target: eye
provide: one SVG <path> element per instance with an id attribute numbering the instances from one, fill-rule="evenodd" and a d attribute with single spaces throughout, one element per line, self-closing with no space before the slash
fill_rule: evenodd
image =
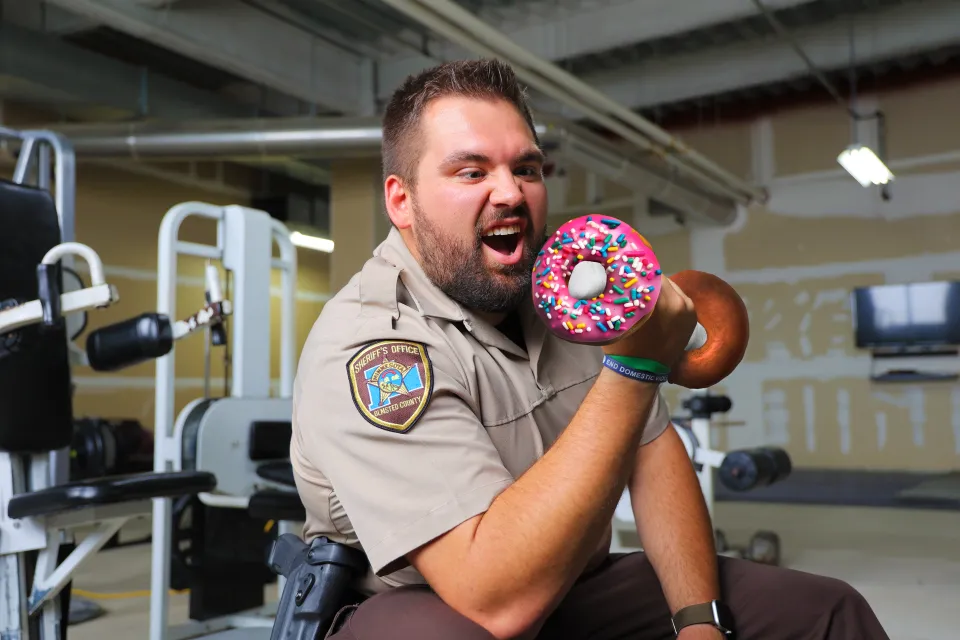
<path id="1" fill-rule="evenodd" d="M 526 166 L 517 169 L 515 174 L 525 177 L 538 178 L 542 177 L 542 169 L 538 166 Z"/>
<path id="2" fill-rule="evenodd" d="M 470 170 L 465 170 L 457 174 L 459 178 L 460 177 L 469 180 L 477 180 L 482 178 L 484 174 L 483 170 L 477 169 L 468 169 Z"/>

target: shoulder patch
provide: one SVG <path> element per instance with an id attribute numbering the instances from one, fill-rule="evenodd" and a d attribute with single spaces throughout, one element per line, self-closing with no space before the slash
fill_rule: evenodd
<path id="1" fill-rule="evenodd" d="M 419 342 L 396 340 L 382 340 L 364 346 L 347 362 L 347 371 L 353 400 L 361 415 L 374 426 L 396 433 L 406 433 L 414 426 L 426 409 L 433 390 L 433 369 L 425 345 Z"/>

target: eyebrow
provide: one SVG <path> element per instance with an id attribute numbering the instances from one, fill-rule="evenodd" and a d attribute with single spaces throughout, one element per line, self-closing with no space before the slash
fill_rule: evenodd
<path id="1" fill-rule="evenodd" d="M 487 164 L 491 163 L 491 159 L 486 155 L 481 153 L 466 151 L 457 151 L 449 155 L 442 161 L 441 166 L 446 167 L 453 165 L 467 163 Z M 522 152 L 514 158 L 514 163 L 518 164 L 530 162 L 536 162 L 541 163 L 545 162 L 545 156 L 543 152 L 536 148 L 531 148 Z"/>

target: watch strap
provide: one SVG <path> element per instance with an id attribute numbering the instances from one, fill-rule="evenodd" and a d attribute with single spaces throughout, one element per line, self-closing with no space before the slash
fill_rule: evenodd
<path id="1" fill-rule="evenodd" d="M 682 629 L 688 626 L 700 624 L 708 624 L 716 628 L 729 637 L 733 637 L 732 617 L 727 607 L 721 601 L 715 600 L 709 602 L 687 606 L 676 613 L 672 618 L 675 634 L 679 634 Z"/>

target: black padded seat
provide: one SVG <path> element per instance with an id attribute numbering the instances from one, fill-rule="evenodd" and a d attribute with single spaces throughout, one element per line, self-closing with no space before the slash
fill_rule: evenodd
<path id="1" fill-rule="evenodd" d="M 257 475 L 264 479 L 291 487 L 296 487 L 291 463 L 285 459 L 280 461 L 273 461 L 260 464 L 257 468 Z"/>
<path id="2" fill-rule="evenodd" d="M 66 511 L 162 497 L 170 498 L 211 491 L 216 487 L 216 477 L 208 472 L 184 471 L 182 472 L 142 473 L 112 476 L 68 483 L 33 492 L 13 496 L 8 503 L 8 517 L 15 519 L 56 514 Z"/>
<path id="3" fill-rule="evenodd" d="M 297 491 L 271 490 L 260 491 L 251 496 L 248 505 L 248 512 L 251 517 L 258 519 L 285 521 L 305 521 L 306 513 Z"/>

